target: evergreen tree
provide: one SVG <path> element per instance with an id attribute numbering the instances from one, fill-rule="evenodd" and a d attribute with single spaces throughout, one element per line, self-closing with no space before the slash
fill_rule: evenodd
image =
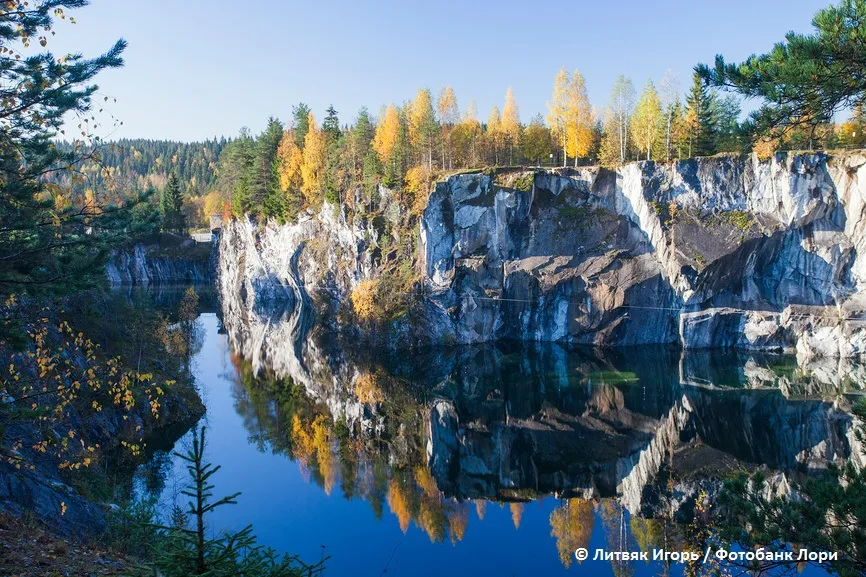
<path id="1" fill-rule="evenodd" d="M 745 149 L 739 119 L 741 112 L 739 100 L 735 95 L 726 95 L 725 97 L 713 99 L 712 106 L 713 123 L 716 129 L 716 152 L 742 153 Z"/>
<path id="2" fill-rule="evenodd" d="M 713 68 L 701 64 L 696 70 L 702 78 L 714 86 L 734 91 L 747 98 L 757 98 L 764 101 L 764 105 L 752 114 L 749 129 L 756 140 L 764 136 L 777 137 L 794 127 L 804 125 L 812 127 L 831 121 L 836 112 L 866 102 L 866 76 L 862 72 L 866 67 L 866 0 L 842 0 L 838 6 L 831 6 L 818 12 L 812 21 L 817 33 L 810 35 L 789 33 L 784 41 L 777 44 L 765 55 L 751 57 L 741 64 L 728 64 L 720 54 Z"/>
<path id="3" fill-rule="evenodd" d="M 294 134 L 296 144 L 299 148 L 303 148 L 305 139 L 309 128 L 309 115 L 311 111 L 309 106 L 302 102 L 292 108 L 292 127 Z"/>
<path id="4" fill-rule="evenodd" d="M 31 3 L 3 2 L 0 6 L 0 68 L 3 78 L 1 92 L 3 104 L 0 114 L 0 277 L 0 290 L 5 295 L 21 292 L 64 292 L 99 282 L 104 277 L 103 266 L 107 251 L 129 235 L 132 225 L 130 208 L 138 199 L 115 202 L 99 192 L 84 198 L 78 197 L 67 187 L 53 186 L 46 180 L 53 175 L 66 174 L 67 167 L 78 165 L 92 155 L 80 143 L 70 151 L 62 151 L 53 140 L 62 127 L 64 118 L 71 114 L 89 118 L 96 86 L 91 82 L 103 69 L 120 67 L 126 43 L 120 39 L 106 54 L 94 59 L 72 54 L 60 61 L 49 52 L 21 51 L 37 41 L 44 46 L 53 33 L 53 15 L 63 14 L 64 9 L 82 7 L 86 2 L 69 0 L 45 0 Z M 88 138 L 98 140 L 91 133 Z"/>
<path id="5" fill-rule="evenodd" d="M 328 137 L 332 142 L 338 139 L 341 134 L 337 112 L 331 104 L 326 111 L 326 116 L 323 122 L 322 128 Z"/>
<path id="6" fill-rule="evenodd" d="M 177 233 L 181 233 L 185 228 L 185 218 L 182 211 L 183 203 L 183 196 L 178 178 L 176 173 L 172 172 L 166 185 L 162 192 L 161 201 L 161 208 L 163 216 L 163 226 L 164 230 Z"/>
<path id="7" fill-rule="evenodd" d="M 284 210 L 285 197 L 280 189 L 277 171 L 277 153 L 283 133 L 283 124 L 278 120 L 271 117 L 264 132 L 258 138 L 255 147 L 255 155 L 249 189 L 251 208 L 251 212 L 258 212 L 268 217 L 281 217 Z"/>
<path id="8" fill-rule="evenodd" d="M 693 84 L 686 101 L 686 121 L 689 128 L 689 156 L 708 156 L 715 153 L 716 135 L 715 117 L 713 113 L 714 107 L 714 97 L 697 73 L 693 77 Z"/>

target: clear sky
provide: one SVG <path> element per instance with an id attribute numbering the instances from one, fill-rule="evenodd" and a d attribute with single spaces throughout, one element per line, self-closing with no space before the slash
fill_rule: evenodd
<path id="1" fill-rule="evenodd" d="M 443 83 L 454 87 L 461 110 L 474 98 L 483 121 L 495 103 L 501 107 L 507 87 L 512 84 L 524 123 L 537 113 L 544 113 L 558 68 L 579 69 L 585 76 L 591 103 L 602 108 L 617 75 L 630 75 L 638 93 L 648 79 L 658 80 L 669 67 L 679 74 L 684 91 L 696 62 L 711 62 L 717 52 L 736 60 L 767 50 L 788 31 L 810 32 L 812 15 L 831 0 L 540 0 L 518 2 L 514 0 L 380 0 L 372 3 L 361 0 L 91 0 L 91 6 L 72 12 L 78 24 L 60 23 L 49 48 L 58 54 L 73 50 L 92 56 L 109 48 L 121 36 L 129 42 L 124 69 L 105 72 L 99 79 L 101 93 L 118 99 L 109 109 L 125 123 L 115 131 L 102 130 L 103 138 L 137 137 L 188 140 L 236 134 L 242 125 L 260 133 L 269 114 L 287 121 L 294 103 L 306 101 L 320 120 L 327 105 L 334 104 L 343 122 L 351 119 L 362 105 L 376 115 L 383 104 L 411 99 L 419 87 L 429 87 L 434 95 Z"/>

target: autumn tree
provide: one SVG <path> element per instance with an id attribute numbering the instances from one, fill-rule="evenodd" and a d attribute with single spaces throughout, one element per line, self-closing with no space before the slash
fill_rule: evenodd
<path id="1" fill-rule="evenodd" d="M 469 167 L 477 166 L 479 159 L 479 147 L 478 143 L 482 133 L 482 128 L 477 116 L 477 108 L 474 101 L 470 101 L 465 112 L 462 120 L 456 125 L 452 134 L 452 144 L 458 165 Z"/>
<path id="2" fill-rule="evenodd" d="M 499 165 L 499 153 L 502 147 L 504 140 L 504 135 L 502 127 L 502 121 L 501 114 L 498 107 L 494 105 L 488 119 L 485 134 L 485 140 L 494 165 Z"/>
<path id="3" fill-rule="evenodd" d="M 553 134 L 557 138 L 561 141 L 562 145 L 563 160 L 562 164 L 567 166 L 567 146 L 569 111 L 569 99 L 568 95 L 570 86 L 570 82 L 568 74 L 564 66 L 558 73 L 555 79 L 552 99 L 548 103 L 548 113 L 547 120 Z"/>
<path id="4" fill-rule="evenodd" d="M 521 150 L 523 157 L 534 162 L 537 165 L 541 165 L 543 161 L 548 159 L 553 150 L 553 143 L 549 129 L 544 124 L 543 118 L 540 114 L 535 116 L 524 130 L 521 145 Z"/>
<path id="5" fill-rule="evenodd" d="M 629 153 L 629 125 L 634 106 L 634 100 L 635 94 L 633 85 L 630 79 L 621 75 L 617 79 L 611 93 L 609 108 L 610 114 L 609 122 L 605 122 L 607 129 L 605 133 L 607 138 L 612 139 L 611 146 L 615 147 L 619 154 L 618 164 L 625 163 Z"/>
<path id="6" fill-rule="evenodd" d="M 657 158 L 662 154 L 664 125 L 664 117 L 659 96 L 652 81 L 648 81 L 637 103 L 630 127 L 632 138 L 638 151 L 645 156 L 646 160 L 651 160 L 654 153 Z"/>
<path id="7" fill-rule="evenodd" d="M 296 143 L 294 129 L 284 132 L 279 144 L 276 157 L 276 168 L 279 188 L 283 193 L 285 198 L 284 215 L 286 219 L 290 221 L 295 219 L 303 203 L 301 166 L 303 162 L 303 153 Z"/>
<path id="8" fill-rule="evenodd" d="M 308 203 L 314 207 L 320 206 L 323 196 L 324 174 L 327 151 L 327 139 L 323 130 L 317 124 L 314 116 L 311 111 L 308 115 L 308 131 L 304 140 L 303 156 L 301 165 L 302 191 Z"/>
<path id="9" fill-rule="evenodd" d="M 503 138 L 503 142 L 509 147 L 509 165 L 513 165 L 514 161 L 514 150 L 519 144 L 520 140 L 521 126 L 519 118 L 519 110 L 513 92 L 513 88 L 509 86 L 506 93 L 501 123 L 501 130 Z"/>
<path id="10" fill-rule="evenodd" d="M 438 131 L 438 126 L 433 108 L 431 93 L 429 89 L 425 88 L 419 90 L 409 109 L 409 138 L 418 155 L 426 165 L 428 170 L 432 170 L 432 160 L 433 148 Z"/>
<path id="11" fill-rule="evenodd" d="M 574 552 L 580 548 L 588 549 L 593 529 L 595 517 L 592 504 L 588 501 L 583 499 L 569 499 L 562 502 L 550 515 L 551 536 L 555 538 L 560 560 L 565 567 L 569 568 L 575 559 Z"/>
<path id="12" fill-rule="evenodd" d="M 453 166 L 452 134 L 455 126 L 460 120 L 458 106 L 455 93 L 450 86 L 445 86 L 441 88 L 437 98 L 437 112 L 441 128 L 442 169 L 446 168 L 446 158 L 447 160 L 447 166 L 450 170 Z"/>
<path id="13" fill-rule="evenodd" d="M 568 143 L 567 150 L 574 158 L 576 167 L 579 158 L 583 158 L 589 155 L 594 142 L 592 110 L 590 106 L 584 79 L 576 69 L 572 75 L 567 96 L 567 121 Z"/>
<path id="14" fill-rule="evenodd" d="M 400 144 L 402 127 L 400 115 L 396 106 L 390 104 L 381 116 L 376 128 L 373 143 L 373 148 L 377 152 L 380 162 L 384 165 L 386 174 L 386 182 L 387 186 L 393 186 L 402 180 L 402 170 L 400 154 Z"/>

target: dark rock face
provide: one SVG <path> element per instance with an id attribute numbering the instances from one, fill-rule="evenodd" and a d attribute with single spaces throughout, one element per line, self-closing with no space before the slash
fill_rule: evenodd
<path id="1" fill-rule="evenodd" d="M 486 174 L 461 174 L 437 184 L 420 219 L 418 269 L 422 271 L 419 314 L 394 326 L 424 343 L 472 343 L 511 339 L 611 346 L 675 342 L 686 348 L 725 347 L 793 352 L 805 357 L 850 357 L 866 354 L 866 304 L 860 290 L 866 279 L 866 218 L 866 156 L 859 152 L 839 154 L 780 154 L 765 162 L 754 156 L 691 159 L 669 164 L 640 162 L 613 171 L 591 168 L 520 174 L 520 179 L 532 183 L 528 190 L 513 188 Z M 278 299 L 300 304 L 314 290 L 342 307 L 359 281 L 379 275 L 376 228 L 325 207 L 320 215 L 306 215 L 299 223 L 283 226 L 255 225 L 244 219 L 227 224 L 221 244 L 222 291 L 243 286 L 247 298 L 263 302 Z"/>
<path id="2" fill-rule="evenodd" d="M 213 264 L 206 260 L 161 256 L 153 255 L 157 247 L 137 245 L 130 250 L 119 250 L 114 252 L 106 265 L 106 274 L 112 287 L 135 285 L 146 287 L 153 285 L 166 284 L 202 283 L 212 281 L 212 272 Z"/>

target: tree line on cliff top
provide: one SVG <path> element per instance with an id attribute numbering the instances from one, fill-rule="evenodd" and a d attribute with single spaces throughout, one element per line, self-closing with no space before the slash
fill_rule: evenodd
<path id="1" fill-rule="evenodd" d="M 233 214 L 253 213 L 280 220 L 292 220 L 304 207 L 318 208 L 324 201 L 356 209 L 370 202 L 379 183 L 399 191 L 409 210 L 422 207 L 433 179 L 445 172 L 489 166 L 598 164 L 613 167 L 635 160 L 669 160 L 722 153 L 756 152 L 764 158 L 776 150 L 866 146 L 866 115 L 864 111 L 864 43 L 864 0 L 848 0 L 819 12 L 813 20 L 815 35 L 790 34 L 767 54 L 732 65 L 719 56 L 714 66 L 698 65 L 684 94 L 677 76 L 669 70 L 657 83 L 648 80 L 638 95 L 630 78 L 620 76 L 613 86 L 607 106 L 601 109 L 590 106 L 584 77 L 576 70 L 561 69 L 555 78 L 546 116 L 537 115 L 524 124 L 513 88 L 507 88 L 502 109 L 495 105 L 483 122 L 473 100 L 462 111 L 453 88 L 444 85 L 435 95 L 427 88 L 420 89 L 412 100 L 382 107 L 376 118 L 364 107 L 350 123 L 342 123 L 332 106 L 320 124 L 304 102 L 294 107 L 288 125 L 271 117 L 264 132 L 255 137 L 245 130 L 222 150 L 211 207 L 220 203 Z M 763 105 L 741 122 L 741 97 L 759 99 Z M 850 111 L 850 120 L 836 124 L 835 116 L 842 110 Z"/>

